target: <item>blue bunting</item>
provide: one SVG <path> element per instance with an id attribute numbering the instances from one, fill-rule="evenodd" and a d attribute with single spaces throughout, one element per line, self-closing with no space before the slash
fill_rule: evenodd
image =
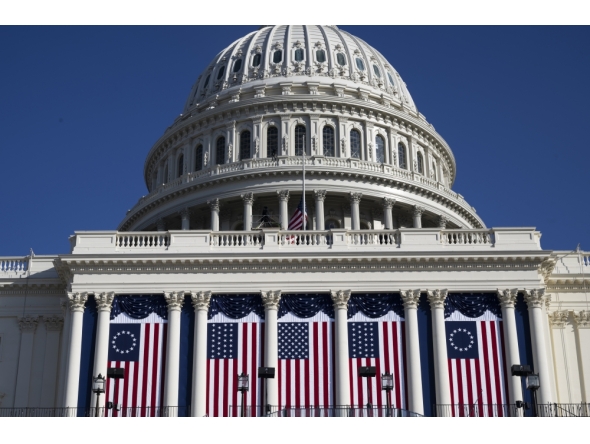
<path id="1" fill-rule="evenodd" d="M 334 318 L 333 304 L 329 294 L 283 294 L 280 301 L 278 315 L 278 319 L 290 312 L 296 316 L 302 318 L 309 318 L 314 316 L 321 311 L 331 318 Z"/>
<path id="2" fill-rule="evenodd" d="M 134 319 L 144 319 L 152 313 L 155 313 L 164 319 L 167 319 L 168 311 L 167 304 L 163 295 L 118 295 L 114 298 L 111 311 L 110 318 L 112 320 L 122 312 Z"/>
<path id="3" fill-rule="evenodd" d="M 348 318 L 350 318 L 360 311 L 368 317 L 371 318 L 378 318 L 386 315 L 389 311 L 393 311 L 402 318 L 404 318 L 404 310 L 403 303 L 399 294 L 397 293 L 379 293 L 367 294 L 353 293 L 348 304 Z"/>
<path id="4" fill-rule="evenodd" d="M 502 317 L 500 305 L 496 293 L 449 293 L 445 302 L 445 318 L 449 317 L 454 311 L 458 311 L 465 316 L 471 318 L 477 318 L 481 316 L 488 310 L 499 318 Z"/>
<path id="5" fill-rule="evenodd" d="M 220 294 L 211 296 L 210 306 L 208 314 L 208 319 L 211 319 L 220 312 L 232 319 L 240 319 L 254 312 L 264 320 L 264 309 L 260 294 L 232 295 Z"/>

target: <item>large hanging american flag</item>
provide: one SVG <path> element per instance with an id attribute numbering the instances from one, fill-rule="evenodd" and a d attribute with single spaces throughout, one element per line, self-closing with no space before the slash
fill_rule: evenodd
<path id="1" fill-rule="evenodd" d="M 325 314 L 321 312 L 310 318 L 300 318 L 291 313 L 287 314 L 278 321 L 278 368 L 279 408 L 295 408 L 326 407 L 334 405 L 334 395 L 333 391 L 334 381 L 334 321 Z"/>
<path id="2" fill-rule="evenodd" d="M 124 368 L 124 378 L 120 379 L 107 378 L 106 391 L 106 401 L 121 407 L 123 410 L 111 409 L 106 410 L 108 416 L 159 416 L 163 396 L 167 325 L 167 321 L 155 313 L 146 313 L 146 317 L 142 319 L 134 319 L 124 312 L 119 314 L 110 322 L 108 363 L 108 368 Z"/>
<path id="3" fill-rule="evenodd" d="M 494 406 L 508 404 L 504 352 L 504 343 L 501 319 L 494 313 L 487 311 L 477 318 L 469 318 L 458 311 L 454 311 L 445 321 L 449 372 L 451 394 L 451 402 L 454 406 L 452 416 L 503 416 L 503 409 Z M 475 404 L 477 408 L 464 408 Z"/>
<path id="4" fill-rule="evenodd" d="M 386 316 L 376 319 L 369 318 L 360 312 L 350 319 L 348 323 L 349 361 L 351 404 L 355 407 L 363 407 L 370 402 L 375 408 L 385 408 L 387 404 L 386 393 L 382 391 L 381 378 L 382 373 L 389 373 L 393 375 L 394 385 L 390 401 L 393 408 L 407 409 L 405 332 L 403 319 L 393 312 L 389 312 Z M 376 377 L 364 378 L 359 375 L 359 367 L 376 367 Z M 367 390 L 367 378 L 369 387 Z"/>
<path id="5" fill-rule="evenodd" d="M 303 226 L 303 198 L 301 198 L 300 202 L 292 217 L 289 222 L 288 226 L 288 230 L 301 230 Z M 305 220 L 307 223 L 308 216 L 305 210 Z"/>

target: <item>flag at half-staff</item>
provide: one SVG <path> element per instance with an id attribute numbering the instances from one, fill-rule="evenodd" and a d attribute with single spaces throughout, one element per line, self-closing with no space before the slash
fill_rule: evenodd
<path id="1" fill-rule="evenodd" d="M 307 212 L 303 208 L 304 205 L 302 197 L 298 206 L 290 220 L 288 226 L 288 230 L 301 230 L 305 228 L 303 226 L 304 222 L 304 217 L 307 223 Z"/>

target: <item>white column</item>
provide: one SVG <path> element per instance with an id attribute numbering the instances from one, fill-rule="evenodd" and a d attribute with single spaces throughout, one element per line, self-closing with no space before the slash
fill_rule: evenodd
<path id="1" fill-rule="evenodd" d="M 275 369 L 275 378 L 270 378 L 266 379 L 266 399 L 261 401 L 261 405 L 269 405 L 276 408 L 278 407 L 278 314 L 278 309 L 282 291 L 261 291 L 261 296 L 265 311 L 265 367 L 271 367 Z M 257 377 L 257 375 L 250 375 L 250 378 Z"/>
<path id="2" fill-rule="evenodd" d="M 507 289 L 503 290 L 498 289 L 497 294 L 502 310 L 502 314 L 504 337 L 506 352 L 506 363 L 505 370 L 509 381 L 508 386 L 511 404 L 523 400 L 522 387 L 521 376 L 511 376 L 511 366 L 521 364 L 519 352 L 515 315 L 515 305 L 517 298 L 518 290 L 515 289 L 511 290 Z M 518 416 L 522 416 L 522 409 L 517 409 Z"/>
<path id="3" fill-rule="evenodd" d="M 387 198 L 383 198 L 383 208 L 384 220 L 385 230 L 389 230 L 393 229 L 393 220 L 392 209 L 396 202 L 396 199 Z"/>
<path id="4" fill-rule="evenodd" d="M 195 312 L 195 323 L 193 353 L 193 368 L 192 389 L 191 404 L 192 402 L 191 416 L 196 417 L 204 417 L 206 414 L 206 406 L 207 400 L 206 396 L 207 390 L 207 318 L 211 296 L 211 291 L 204 292 L 202 291 L 197 293 L 193 292 L 191 294 L 192 301 Z"/>
<path id="5" fill-rule="evenodd" d="M 428 292 L 428 298 L 431 308 L 433 334 L 434 364 L 436 391 L 436 400 L 437 404 L 447 405 L 451 404 L 447 349 L 446 340 L 446 334 L 444 314 L 444 302 L 448 294 L 448 290 L 434 290 Z M 443 413 L 446 414 L 451 412 L 444 408 Z"/>
<path id="6" fill-rule="evenodd" d="M 243 221 L 243 230 L 248 231 L 252 230 L 252 209 L 254 198 L 252 191 L 247 193 L 240 195 L 244 202 Z"/>
<path id="7" fill-rule="evenodd" d="M 338 291 L 331 291 L 331 297 L 334 305 L 335 321 L 335 332 L 336 336 L 335 341 L 336 379 L 335 383 L 336 391 L 336 406 L 339 407 L 351 406 L 349 381 L 350 377 L 349 373 L 348 332 L 347 309 L 351 293 L 351 290 L 340 290 Z"/>
<path id="8" fill-rule="evenodd" d="M 582 402 L 586 403 L 590 403 L 590 347 L 587 345 L 590 344 L 590 311 L 586 310 L 584 310 L 577 312 L 573 311 L 573 317 L 577 343 L 577 349 L 579 352 L 579 370 L 582 393 Z"/>
<path id="9" fill-rule="evenodd" d="M 181 309 L 184 302 L 184 292 L 172 292 L 168 293 L 163 293 L 168 306 L 168 326 L 167 341 L 166 364 L 165 380 L 164 401 L 164 407 L 176 407 L 178 406 L 180 345 L 180 335 Z M 167 416 L 177 416 L 177 410 L 175 409 L 167 409 Z"/>
<path id="10" fill-rule="evenodd" d="M 162 231 L 166 231 L 166 224 L 163 218 L 159 218 L 156 223 L 157 231 L 162 232 Z"/>
<path id="11" fill-rule="evenodd" d="M 207 202 L 211 209 L 211 231 L 219 231 L 219 218 L 220 204 L 219 199 L 213 199 Z"/>
<path id="12" fill-rule="evenodd" d="M 444 215 L 440 214 L 438 220 L 438 227 L 441 229 L 445 229 L 448 222 L 448 218 Z"/>
<path id="13" fill-rule="evenodd" d="M 420 353 L 420 349 L 418 327 L 417 308 L 420 300 L 420 290 L 400 290 L 401 297 L 403 301 L 404 309 L 405 322 L 407 361 L 407 370 L 409 410 L 423 415 L 424 411 Z"/>
<path id="14" fill-rule="evenodd" d="M 58 381 L 57 394 L 54 407 L 63 407 L 65 404 L 65 388 L 67 377 L 67 372 L 69 351 L 71 323 L 71 313 L 68 306 L 68 298 L 66 297 L 60 299 L 60 304 L 64 318 L 63 332 L 61 336 L 59 354 L 59 360 Z"/>
<path id="15" fill-rule="evenodd" d="M 422 224 L 421 219 L 422 215 L 425 210 L 424 207 L 418 206 L 414 206 L 413 215 L 413 227 L 416 228 L 422 228 Z"/>
<path id="16" fill-rule="evenodd" d="M 190 230 L 190 211 L 187 207 L 181 211 L 180 216 L 181 214 L 181 229 L 184 230 Z"/>
<path id="17" fill-rule="evenodd" d="M 351 216 L 351 224 L 352 230 L 360 230 L 360 216 L 359 211 L 360 201 L 362 197 L 362 193 L 350 192 Z"/>
<path id="18" fill-rule="evenodd" d="M 21 333 L 21 340 L 19 346 L 20 349 L 19 354 L 17 381 L 14 402 L 14 407 L 21 408 L 29 407 L 28 403 L 30 390 L 34 339 L 36 329 L 40 318 L 27 315 L 18 319 L 19 326 Z"/>
<path id="19" fill-rule="evenodd" d="M 56 402 L 56 390 L 59 362 L 57 358 L 59 355 L 60 339 L 60 335 L 64 322 L 63 316 L 52 316 L 43 318 L 47 335 L 45 351 L 45 356 L 43 366 L 43 371 L 40 407 L 50 408 L 55 406 Z"/>
<path id="20" fill-rule="evenodd" d="M 94 297 L 96 302 L 97 310 L 97 329 L 95 343 L 95 348 L 92 377 L 97 377 L 99 374 L 106 378 L 108 362 L 109 334 L 110 328 L 110 315 L 113 301 L 115 296 L 113 291 L 108 293 L 95 293 Z M 99 403 L 99 408 L 104 407 L 106 397 L 104 394 L 98 397 Z M 96 407 L 96 394 L 92 391 L 90 407 Z"/>
<path id="21" fill-rule="evenodd" d="M 277 193 L 279 197 L 279 216 L 281 228 L 283 230 L 288 230 L 288 224 L 289 218 L 288 214 L 288 210 L 289 190 L 278 190 Z"/>
<path id="22" fill-rule="evenodd" d="M 71 326 L 67 378 L 65 392 L 64 407 L 73 408 L 77 408 L 80 372 L 80 365 L 82 342 L 83 315 L 87 298 L 87 293 L 68 293 L 69 302 L 71 313 Z M 72 411 L 70 416 L 76 416 L 76 412 Z"/>
<path id="23" fill-rule="evenodd" d="M 533 353 L 534 365 L 535 372 L 539 374 L 540 386 L 538 393 L 537 402 L 540 404 L 547 404 L 551 402 L 552 387 L 547 352 L 547 345 L 545 340 L 545 336 L 543 323 L 548 321 L 543 317 L 543 305 L 545 302 L 545 296 L 544 289 L 535 289 L 531 290 L 525 290 L 525 300 L 528 306 Z"/>
<path id="24" fill-rule="evenodd" d="M 326 190 L 314 190 L 315 203 L 316 215 L 316 230 L 320 231 L 325 229 L 324 216 L 324 203 L 326 195 L 327 194 Z"/>

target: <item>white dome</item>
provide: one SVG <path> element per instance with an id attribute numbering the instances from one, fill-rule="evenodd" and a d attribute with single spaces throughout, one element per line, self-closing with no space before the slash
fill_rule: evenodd
<path id="1" fill-rule="evenodd" d="M 295 86 L 295 92 L 297 85 L 316 87 L 323 85 L 341 84 L 347 88 L 366 89 L 368 93 L 387 96 L 393 102 L 401 102 L 411 110 L 416 111 L 416 107 L 406 86 L 396 70 L 377 50 L 360 39 L 334 26 L 306 25 L 277 25 L 275 26 L 264 26 L 236 41 L 220 52 L 202 73 L 193 87 L 186 103 L 184 114 L 194 107 L 198 107 L 213 100 L 219 95 L 231 94 L 245 87 L 265 86 L 268 90 L 274 87 L 279 88 L 281 83 L 292 82 Z"/>

